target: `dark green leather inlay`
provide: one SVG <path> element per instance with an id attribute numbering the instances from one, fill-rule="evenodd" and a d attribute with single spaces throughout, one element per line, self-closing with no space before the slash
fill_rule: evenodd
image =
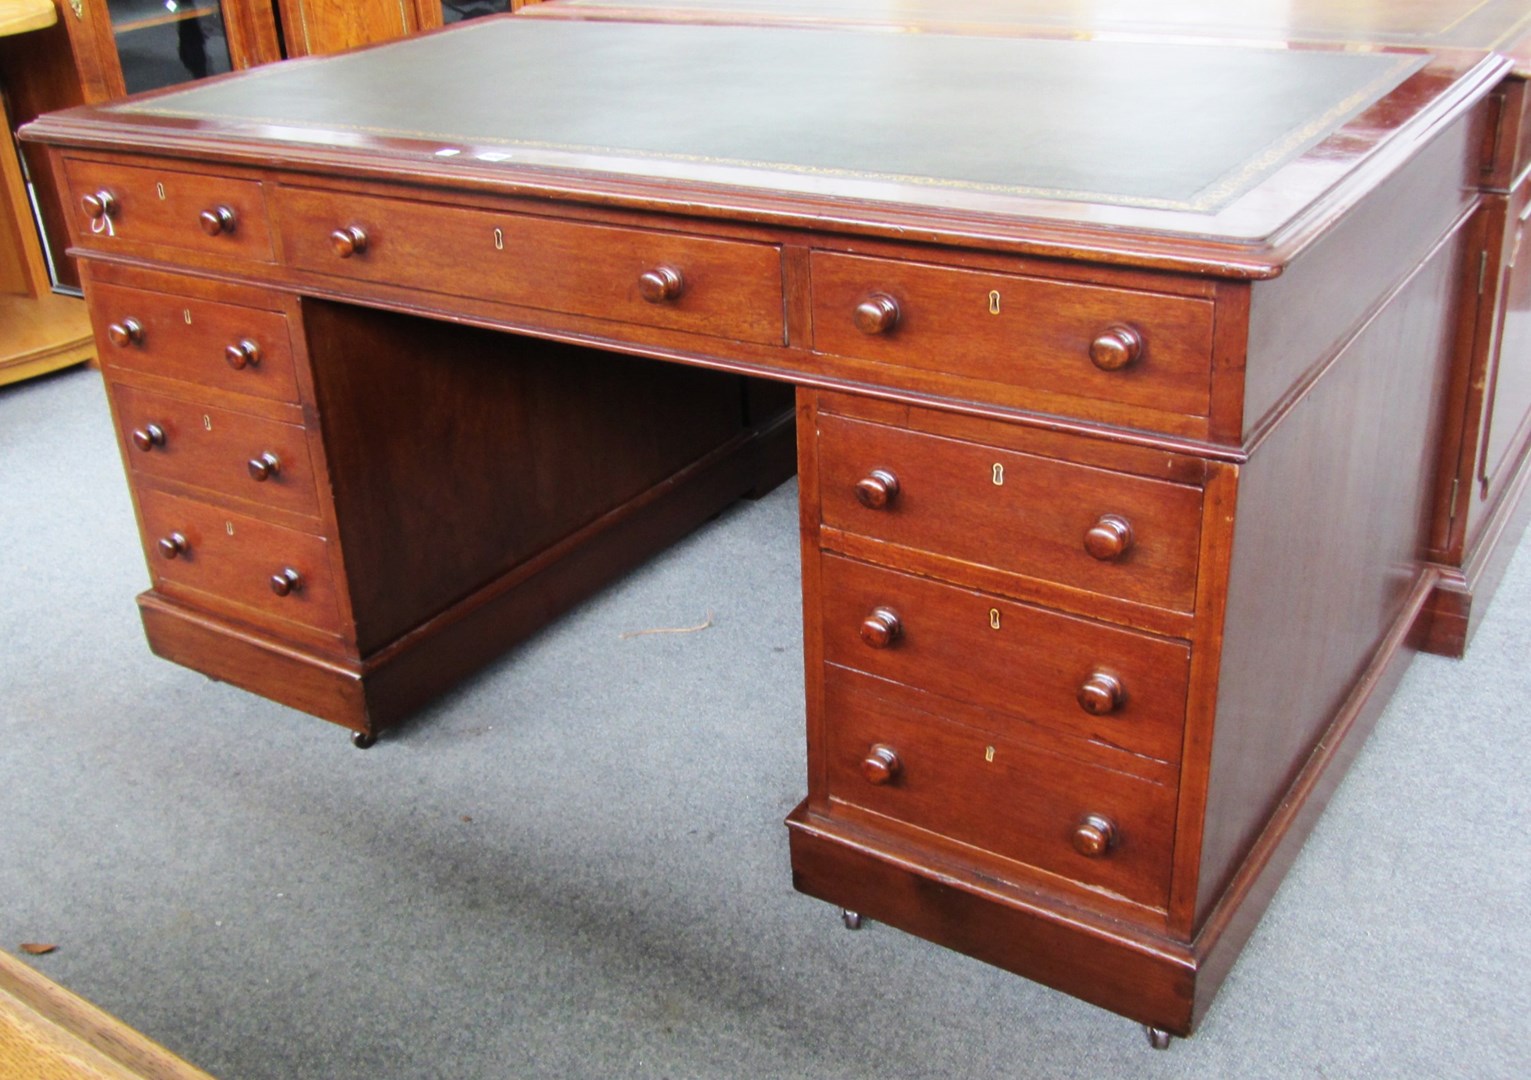
<path id="1" fill-rule="evenodd" d="M 347 55 L 279 64 L 117 109 L 132 113 L 207 119 L 276 141 L 348 143 L 358 134 L 409 139 L 474 155 L 495 148 L 512 161 L 519 149 L 731 166 L 797 176 L 795 189 L 815 175 L 1179 210 L 1215 211 L 1395 87 L 1425 61 L 1396 55 L 1095 41 L 1038 40 L 831 30 L 603 23 L 503 18 Z M 642 161 L 596 161 L 578 167 L 643 172 Z M 738 172 L 728 181 L 769 187 L 770 177 Z"/>

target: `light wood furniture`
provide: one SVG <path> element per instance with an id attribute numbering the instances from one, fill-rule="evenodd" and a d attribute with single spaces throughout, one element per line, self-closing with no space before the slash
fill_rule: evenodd
<path id="1" fill-rule="evenodd" d="M 789 818 L 794 883 L 804 891 L 1065 990 L 1145 1023 L 1156 1044 L 1193 1029 L 1422 636 L 1443 568 L 1428 558 L 1441 447 L 1474 355 L 1481 261 L 1500 223 L 1482 178 L 1519 172 L 1518 148 L 1495 134 L 1509 61 L 1485 51 L 1268 47 L 521 16 L 46 119 L 26 133 L 49 148 L 84 275 L 154 585 L 139 600 L 151 646 L 161 655 L 349 727 L 360 743 L 736 496 L 781 478 L 788 428 L 752 376 L 796 385 L 806 667 L 807 797 Z"/>
<path id="2" fill-rule="evenodd" d="M 43 1078 L 57 1080 L 210 1080 L 209 1076 L 90 1003 L 54 983 L 16 958 L 0 951 L 0 1075 L 15 1078 Z"/>
<path id="3" fill-rule="evenodd" d="M 95 351 L 86 306 L 77 299 L 52 295 L 50 275 L 40 245 L 21 161 L 12 137 L 10 117 L 0 113 L 0 386 L 89 360 Z M 56 14 L 51 0 L 0 0 L 0 40 L 24 35 L 28 38 L 56 24 Z M 0 79 L 6 79 L 6 69 L 0 66 Z"/>

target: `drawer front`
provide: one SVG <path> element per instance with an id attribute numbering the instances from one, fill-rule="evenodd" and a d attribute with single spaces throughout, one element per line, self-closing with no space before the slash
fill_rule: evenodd
<path id="1" fill-rule="evenodd" d="M 303 427 L 260 418 L 119 385 L 112 390 L 126 458 L 135 472 L 178 481 L 263 506 L 318 517 L 317 493 Z"/>
<path id="2" fill-rule="evenodd" d="M 773 245 L 698 237 L 513 214 L 286 188 L 278 192 L 279 229 L 288 261 L 299 268 L 389 284 L 567 313 L 769 344 L 783 344 L 785 332 L 781 256 Z M 337 250 L 331 234 L 337 230 L 355 230 Z"/>
<path id="3" fill-rule="evenodd" d="M 108 365 L 297 404 L 298 390 L 287 317 L 280 313 L 99 283 L 91 289 L 91 305 L 101 361 Z"/>
<path id="4" fill-rule="evenodd" d="M 268 262 L 273 258 L 263 187 L 255 181 L 72 159 L 65 163 L 71 197 L 70 214 L 74 230 L 84 243 L 109 249 L 116 243 L 155 244 Z"/>
<path id="5" fill-rule="evenodd" d="M 325 539 L 152 489 L 139 491 L 145 546 L 158 591 L 194 602 L 210 600 L 231 603 L 263 618 L 290 621 L 332 633 L 340 632 L 342 622 Z"/>
<path id="6" fill-rule="evenodd" d="M 1189 673 L 1189 646 L 826 554 L 821 556 L 823 647 L 828 662 L 1016 716 L 1045 727 L 1166 762 L 1179 762 Z"/>
<path id="7" fill-rule="evenodd" d="M 941 719 L 894 695 L 864 691 L 860 682 L 831 678 L 825 688 L 827 783 L 831 802 L 852 805 L 1158 909 L 1168 906 L 1176 789 L 1079 761 Z"/>
<path id="8" fill-rule="evenodd" d="M 822 521 L 829 527 L 1002 570 L 1186 613 L 1193 610 L 1199 551 L 1202 493 L 1200 489 L 821 413 L 818 440 Z M 877 473 L 893 478 L 897 489 L 884 499 L 866 494 L 880 482 Z"/>
<path id="9" fill-rule="evenodd" d="M 1146 407 L 1178 414 L 1204 416 L 1209 410 L 1214 306 L 1210 301 L 929 265 L 818 252 L 812 256 L 811 282 L 814 348 L 818 351 L 1001 384 Z"/>

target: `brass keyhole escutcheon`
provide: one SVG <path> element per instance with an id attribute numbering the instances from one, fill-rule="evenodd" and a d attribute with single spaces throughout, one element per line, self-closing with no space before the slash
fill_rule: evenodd
<path id="1" fill-rule="evenodd" d="M 988 310 L 991 315 L 999 315 L 1001 312 L 1001 293 L 997 290 L 993 290 L 988 295 Z"/>
<path id="2" fill-rule="evenodd" d="M 1002 463 L 995 463 L 992 467 L 992 481 L 995 486 L 1002 486 L 1004 483 L 1004 467 Z"/>
<path id="3" fill-rule="evenodd" d="M 496 227 L 493 231 L 493 239 L 496 250 L 504 251 L 504 236 L 502 228 Z"/>
<path id="4" fill-rule="evenodd" d="M 986 747 L 985 754 L 985 761 L 988 763 L 992 763 L 995 758 L 995 747 L 991 745 Z"/>
<path id="5" fill-rule="evenodd" d="M 991 608 L 989 612 L 989 624 L 993 630 L 998 630 L 1001 628 L 1001 614 L 998 608 Z"/>

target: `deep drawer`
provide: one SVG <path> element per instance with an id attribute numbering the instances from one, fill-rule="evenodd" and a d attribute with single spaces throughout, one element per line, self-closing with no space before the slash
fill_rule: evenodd
<path id="1" fill-rule="evenodd" d="M 515 214 L 282 187 L 277 196 L 278 227 L 287 259 L 294 267 L 382 283 L 554 311 L 768 344 L 782 344 L 785 332 L 780 249 L 768 244 L 700 237 Z M 337 249 L 335 231 L 345 234 Z"/>
<path id="2" fill-rule="evenodd" d="M 112 390 L 125 456 L 135 472 L 177 481 L 260 505 L 318 517 L 317 493 L 304 428 L 119 385 Z"/>
<path id="3" fill-rule="evenodd" d="M 829 678 L 825 697 L 828 794 L 832 802 L 851 805 L 1155 908 L 1168 906 L 1176 799 L 1175 788 L 1081 762 L 949 721 L 922 710 L 893 691 L 887 694 L 867 687 L 864 678 Z"/>
<path id="4" fill-rule="evenodd" d="M 100 358 L 104 364 L 291 403 L 299 400 L 288 321 L 282 313 L 105 284 L 96 284 L 90 296 Z"/>
<path id="5" fill-rule="evenodd" d="M 71 194 L 69 212 L 73 229 L 82 242 L 106 250 L 121 244 L 163 245 L 270 262 L 273 256 L 262 184 L 255 181 L 68 158 L 64 164 Z"/>
<path id="6" fill-rule="evenodd" d="M 145 488 L 139 492 L 145 547 L 158 591 L 201 604 L 227 602 L 249 610 L 241 614 L 294 622 L 332 633 L 340 631 L 341 621 L 326 540 L 320 537 L 268 523 L 204 503 Z"/>
<path id="7" fill-rule="evenodd" d="M 816 351 L 991 382 L 1146 407 L 1177 414 L 1203 416 L 1209 412 L 1214 305 L 1210 301 L 1090 285 L 816 251 L 812 258 L 813 343 Z"/>
<path id="8" fill-rule="evenodd" d="M 823 647 L 828 662 L 996 710 L 1066 733 L 1168 762 L 1179 762 L 1189 673 L 1189 647 L 1183 643 L 1142 634 L 825 554 L 821 556 Z"/>
<path id="9" fill-rule="evenodd" d="M 820 413 L 818 448 L 822 521 L 825 526 L 1006 571 L 1168 609 L 1189 612 L 1194 606 L 1200 537 L 1202 493 L 1201 489 Z"/>

